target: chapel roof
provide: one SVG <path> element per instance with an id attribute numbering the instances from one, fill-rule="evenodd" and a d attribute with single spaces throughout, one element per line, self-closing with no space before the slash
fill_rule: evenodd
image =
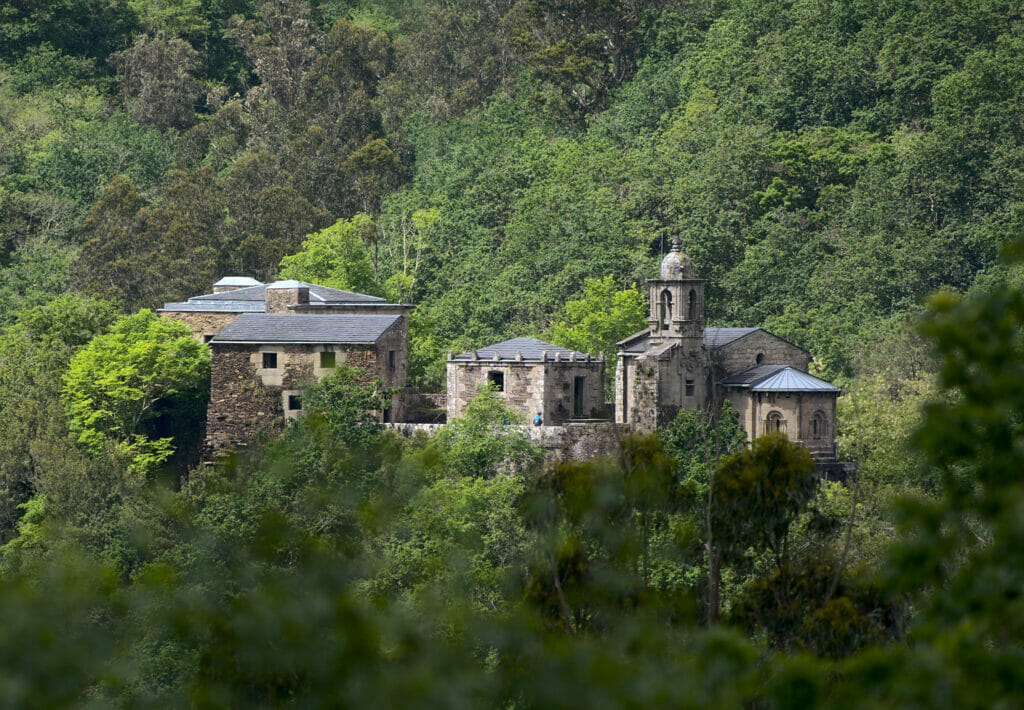
<path id="1" fill-rule="evenodd" d="M 838 388 L 831 384 L 814 376 L 787 365 L 758 365 L 731 375 L 721 382 L 726 387 L 748 388 L 752 391 L 761 392 L 771 392 L 775 391 L 790 392 L 839 392 Z"/>
<path id="2" fill-rule="evenodd" d="M 760 328 L 712 328 L 704 328 L 703 337 L 703 345 L 709 349 L 718 349 L 734 342 L 746 336 L 761 330 Z M 652 346 L 649 331 L 641 331 L 618 343 L 622 348 L 622 352 L 629 354 L 638 354 L 646 352 Z"/>
<path id="3" fill-rule="evenodd" d="M 565 348 L 533 338 L 520 337 L 511 339 L 457 355 L 451 359 L 457 361 L 492 360 L 516 361 L 520 359 L 524 361 L 541 361 L 547 359 L 554 359 L 556 355 L 563 360 L 568 360 L 572 357 L 577 360 L 588 360 L 591 356 L 586 353 Z"/>
<path id="4" fill-rule="evenodd" d="M 262 313 L 243 313 L 211 339 L 211 344 L 374 344 L 402 318 L 398 315 L 377 315 Z"/>

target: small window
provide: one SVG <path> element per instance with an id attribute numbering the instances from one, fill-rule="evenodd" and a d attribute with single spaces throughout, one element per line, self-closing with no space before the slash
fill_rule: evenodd
<path id="1" fill-rule="evenodd" d="M 685 379 L 685 396 L 693 396 L 695 393 L 695 384 L 693 379 Z"/>
<path id="2" fill-rule="evenodd" d="M 504 372 L 492 371 L 487 374 L 488 383 L 492 384 L 497 392 L 504 392 L 504 381 L 505 383 Z"/>
<path id="3" fill-rule="evenodd" d="M 208 343 L 213 339 L 214 335 L 212 334 L 204 334 L 202 337 L 202 342 L 204 343 Z"/>
<path id="4" fill-rule="evenodd" d="M 289 411 L 298 411 L 302 409 L 302 404 L 300 395 L 288 395 L 288 407 Z"/>
<path id="5" fill-rule="evenodd" d="M 785 423 L 780 413 L 776 411 L 772 411 L 768 415 L 765 422 L 765 428 L 768 433 L 779 432 L 784 431 L 785 427 Z"/>
<path id="6" fill-rule="evenodd" d="M 277 353 L 273 352 L 264 352 L 262 355 L 262 367 L 265 369 L 275 369 L 278 367 L 277 358 Z"/>
<path id="7" fill-rule="evenodd" d="M 763 363 L 765 357 L 764 353 L 758 353 L 756 357 L 756 364 L 760 365 L 761 364 Z"/>
<path id="8" fill-rule="evenodd" d="M 396 354 L 394 350 L 390 350 L 388 353 L 388 365 L 389 369 L 393 371 L 396 365 Z"/>
<path id="9" fill-rule="evenodd" d="M 320 354 L 320 365 L 321 369 L 336 368 L 336 353 L 333 351 L 322 351 Z"/>

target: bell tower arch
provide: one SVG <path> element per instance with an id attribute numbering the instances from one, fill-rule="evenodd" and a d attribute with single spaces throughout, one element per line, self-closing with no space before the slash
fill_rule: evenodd
<path id="1" fill-rule="evenodd" d="M 691 260 L 682 252 L 679 238 L 676 232 L 669 252 L 662 261 L 659 278 L 648 280 L 650 295 L 649 327 L 653 341 L 692 339 L 702 340 L 705 323 L 704 316 L 704 280 L 698 277 Z"/>

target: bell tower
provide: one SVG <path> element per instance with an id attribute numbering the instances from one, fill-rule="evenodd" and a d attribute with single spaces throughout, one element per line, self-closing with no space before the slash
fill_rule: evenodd
<path id="1" fill-rule="evenodd" d="M 671 249 L 662 261 L 659 278 L 648 280 L 650 296 L 649 326 L 652 342 L 695 340 L 698 348 L 702 343 L 704 327 L 704 280 L 697 277 L 692 261 L 682 252 L 677 230 L 674 236 Z"/>

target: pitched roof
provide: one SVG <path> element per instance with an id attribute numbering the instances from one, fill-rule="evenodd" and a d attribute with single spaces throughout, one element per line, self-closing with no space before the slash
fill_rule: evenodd
<path id="1" fill-rule="evenodd" d="M 221 279 L 213 285 L 216 287 L 224 286 L 239 287 L 248 287 L 261 285 L 261 282 L 251 277 L 239 276 L 228 276 Z"/>
<path id="2" fill-rule="evenodd" d="M 726 386 L 748 388 L 752 391 L 813 392 L 839 392 L 838 388 L 827 382 L 790 366 L 776 365 L 758 365 L 727 377 L 722 384 Z"/>
<path id="3" fill-rule="evenodd" d="M 760 328 L 752 327 L 746 328 L 704 328 L 703 340 L 705 347 L 712 349 L 717 349 L 730 344 L 746 336 L 761 330 Z"/>
<path id="4" fill-rule="evenodd" d="M 730 344 L 746 336 L 761 330 L 760 328 L 705 328 L 703 334 L 703 345 L 709 349 L 717 349 Z M 625 354 L 636 354 L 643 353 L 650 349 L 651 338 L 648 331 L 642 331 L 618 343 Z"/>
<path id="5" fill-rule="evenodd" d="M 244 313 L 209 341 L 213 344 L 257 344 L 276 343 L 299 344 L 371 344 L 376 342 L 402 318 L 397 315 L 349 315 L 272 313 Z"/>
<path id="6" fill-rule="evenodd" d="M 499 360 L 517 360 L 517 354 L 521 354 L 523 361 L 541 361 L 545 355 L 549 359 L 553 359 L 557 353 L 561 359 L 568 360 L 572 354 L 578 360 L 585 360 L 591 356 L 585 353 L 564 348 L 533 338 L 515 338 L 454 356 L 453 361 L 472 361 L 474 351 L 478 360 L 493 360 L 496 353 Z"/>
<path id="7" fill-rule="evenodd" d="M 262 284 L 220 293 L 207 294 L 190 298 L 189 302 L 202 301 L 264 301 L 267 288 L 290 288 L 305 287 L 309 289 L 310 302 L 385 302 L 383 298 L 336 289 L 298 281 L 282 281 L 271 284 Z"/>

